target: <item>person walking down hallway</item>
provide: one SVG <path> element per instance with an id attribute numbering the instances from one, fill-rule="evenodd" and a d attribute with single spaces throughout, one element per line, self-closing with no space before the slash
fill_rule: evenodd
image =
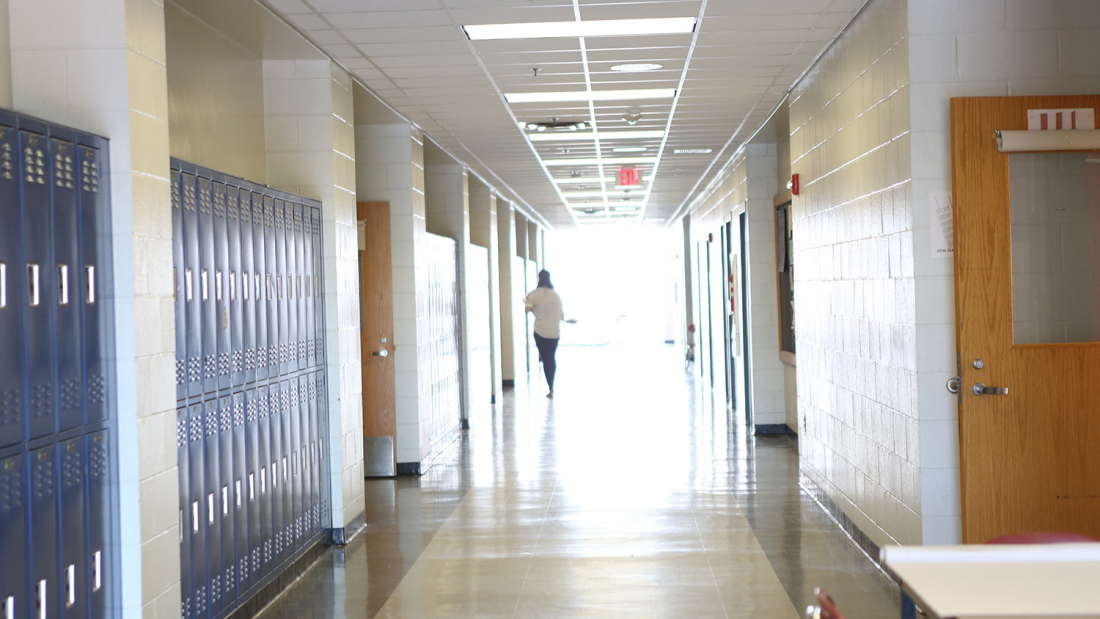
<path id="1" fill-rule="evenodd" d="M 550 279 L 550 273 L 544 269 L 539 272 L 537 288 L 528 294 L 525 300 L 525 311 L 535 315 L 534 337 L 544 371 L 549 390 L 547 397 L 552 399 L 554 392 L 554 381 L 556 370 L 555 356 L 560 336 L 560 323 L 564 321 L 573 324 L 577 323 L 575 319 L 565 320 L 560 297 L 554 289 Z"/>

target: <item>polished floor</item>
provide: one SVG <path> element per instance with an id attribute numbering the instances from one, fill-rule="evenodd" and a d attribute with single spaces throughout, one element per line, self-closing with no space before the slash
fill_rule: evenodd
<path id="1" fill-rule="evenodd" d="M 673 346 L 636 347 L 600 346 L 560 349 L 555 399 L 547 401 L 541 377 L 507 392 L 501 405 L 471 416 L 471 430 L 447 447 L 436 463 L 420 478 L 367 480 L 367 528 L 342 549 L 331 549 L 318 564 L 260 615 L 265 619 L 310 617 L 403 618 L 525 618 L 610 617 L 633 618 L 797 618 L 811 601 L 814 586 L 827 587 L 849 619 L 899 617 L 897 590 L 798 486 L 797 443 L 793 438 L 754 438 L 704 389 L 696 387 Z"/>

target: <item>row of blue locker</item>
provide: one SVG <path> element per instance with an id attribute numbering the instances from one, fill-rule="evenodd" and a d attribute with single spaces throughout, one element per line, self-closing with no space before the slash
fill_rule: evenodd
<path id="1" fill-rule="evenodd" d="M 105 139 L 0 110 L 0 339 L 0 451 L 12 445 L 48 442 L 55 434 L 106 422 L 109 409 L 109 364 L 112 336 L 110 303 L 110 219 Z"/>
<path id="2" fill-rule="evenodd" d="M 75 431 L 59 436 L 57 441 L 33 449 L 9 448 L 6 455 L 0 451 L 0 618 L 107 618 L 109 598 L 106 550 L 109 546 L 111 520 L 109 435 L 105 429 L 88 434 Z"/>
<path id="3" fill-rule="evenodd" d="M 323 372 L 303 372 L 295 376 L 228 393 L 205 401 L 179 407 L 177 415 L 182 586 L 182 618 L 191 619 L 225 616 L 323 536 L 328 525 L 330 503 L 324 481 L 328 458 L 324 437 L 325 383 Z"/>
<path id="4" fill-rule="evenodd" d="M 324 361 L 321 268 L 321 210 L 318 202 L 172 159 L 173 268 L 176 304 L 177 400 L 183 401 L 320 366 Z"/>

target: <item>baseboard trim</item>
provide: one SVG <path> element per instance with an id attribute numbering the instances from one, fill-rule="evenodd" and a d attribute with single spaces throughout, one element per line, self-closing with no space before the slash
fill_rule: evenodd
<path id="1" fill-rule="evenodd" d="M 754 436 L 766 436 L 787 435 L 798 436 L 790 427 L 785 424 L 756 424 L 754 428 Z"/>
<path id="2" fill-rule="evenodd" d="M 346 546 L 352 539 L 366 528 L 365 511 L 362 512 L 343 527 L 332 529 L 327 543 L 331 546 Z"/>
<path id="3" fill-rule="evenodd" d="M 503 379 L 502 384 L 503 388 L 514 388 L 515 384 L 515 383 L 514 379 Z"/>
<path id="4" fill-rule="evenodd" d="M 409 475 L 416 475 L 418 476 L 422 474 L 422 462 L 398 462 L 396 466 L 396 472 L 398 476 Z"/>

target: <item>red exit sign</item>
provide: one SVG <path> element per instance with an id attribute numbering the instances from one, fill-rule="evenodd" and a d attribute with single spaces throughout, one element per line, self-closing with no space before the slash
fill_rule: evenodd
<path id="1" fill-rule="evenodd" d="M 618 185 L 621 186 L 639 186 L 642 184 L 640 171 L 635 168 L 629 168 L 625 167 L 620 169 Z"/>

